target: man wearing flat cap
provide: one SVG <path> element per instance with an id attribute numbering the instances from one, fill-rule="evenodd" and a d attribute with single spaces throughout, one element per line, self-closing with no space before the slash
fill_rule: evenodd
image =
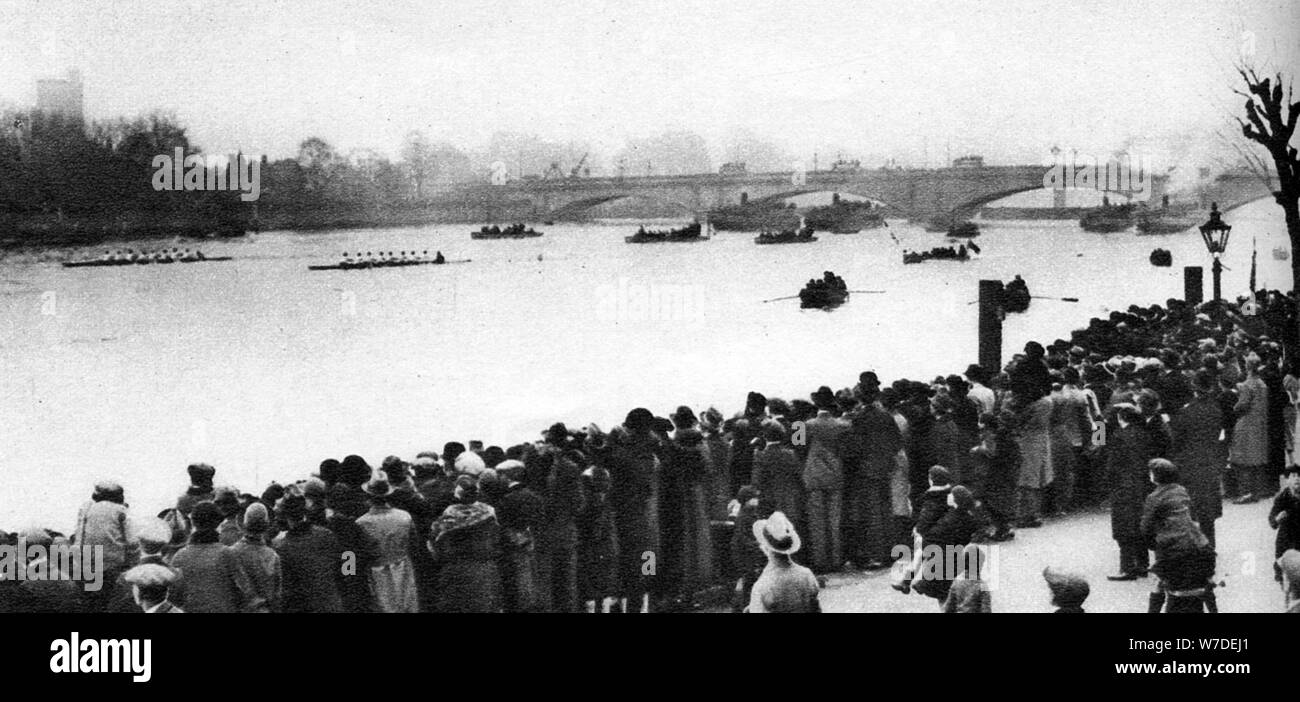
<path id="1" fill-rule="evenodd" d="M 160 564 L 148 563 L 133 568 L 126 572 L 125 580 L 131 586 L 134 600 L 144 613 L 185 613 L 182 609 L 170 601 L 170 589 L 177 579 L 176 571 Z"/>

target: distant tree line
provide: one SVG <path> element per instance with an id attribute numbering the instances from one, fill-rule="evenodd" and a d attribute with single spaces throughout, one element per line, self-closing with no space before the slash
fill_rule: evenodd
<path id="1" fill-rule="evenodd" d="M 455 187 L 468 182 L 488 182 L 491 172 L 503 166 L 511 178 L 566 177 L 591 175 L 655 175 L 712 172 L 712 163 L 705 139 L 684 130 L 670 130 L 658 136 L 630 139 L 610 164 L 587 143 L 550 141 L 528 134 L 498 131 L 482 151 L 469 153 L 413 130 L 404 140 L 397 161 L 367 148 L 342 153 L 321 137 L 302 140 L 295 156 L 271 161 L 259 155 L 259 198 L 253 202 L 241 201 L 238 186 L 222 190 L 158 190 L 154 188 L 155 156 L 204 155 L 175 116 L 162 112 L 84 124 L 47 114 L 8 109 L 0 113 L 0 242 L 10 246 L 75 244 L 140 237 L 238 235 L 249 229 L 320 228 L 506 219 L 534 214 L 532 202 L 468 201 Z M 730 147 L 733 156 L 775 166 L 787 155 L 746 132 Z"/>

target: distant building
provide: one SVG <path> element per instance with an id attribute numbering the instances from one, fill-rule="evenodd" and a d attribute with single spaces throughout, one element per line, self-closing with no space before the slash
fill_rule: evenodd
<path id="1" fill-rule="evenodd" d="M 47 118 L 56 118 L 69 124 L 84 125 L 83 96 L 83 85 L 80 71 L 70 70 L 66 79 L 42 79 L 37 81 L 37 93 L 36 112 Z"/>
<path id="2" fill-rule="evenodd" d="M 723 164 L 719 170 L 719 174 L 725 176 L 742 176 L 747 174 L 746 162 L 729 162 Z"/>
<path id="3" fill-rule="evenodd" d="M 849 160 L 842 158 L 838 158 L 831 166 L 831 171 L 836 172 L 858 172 L 861 168 L 861 162 L 857 159 Z"/>
<path id="4" fill-rule="evenodd" d="M 978 155 L 965 155 L 957 158 L 953 160 L 952 165 L 955 168 L 984 168 L 984 160 L 982 156 Z"/>

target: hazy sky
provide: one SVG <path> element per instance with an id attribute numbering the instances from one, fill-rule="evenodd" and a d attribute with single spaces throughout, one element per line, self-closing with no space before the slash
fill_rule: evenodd
<path id="1" fill-rule="evenodd" d="M 744 128 L 811 159 L 813 151 L 844 149 L 874 165 L 890 155 L 910 164 L 976 150 L 995 162 L 1039 162 L 1052 144 L 1103 154 L 1127 145 L 1180 158 L 1208 147 L 1242 101 L 1230 93 L 1232 64 L 1244 51 L 1259 65 L 1296 74 L 1300 8 L 1295 2 L 1109 2 L 743 1 L 677 2 L 653 0 L 513 2 L 384 0 L 373 2 L 0 2 L 0 103 L 31 105 L 36 81 L 78 66 L 86 78 L 86 108 L 91 119 L 135 114 L 157 108 L 174 110 L 203 149 L 291 154 L 306 136 L 321 136 L 340 148 L 369 147 L 394 155 L 404 134 L 413 128 L 473 149 L 498 130 L 530 132 L 550 139 L 591 141 L 609 156 L 627 139 L 678 126 L 704 134 L 722 161 L 729 134 Z"/>

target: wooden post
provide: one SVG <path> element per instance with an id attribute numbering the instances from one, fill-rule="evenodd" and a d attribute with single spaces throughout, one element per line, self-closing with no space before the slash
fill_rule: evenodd
<path id="1" fill-rule="evenodd" d="M 1203 303 L 1203 269 L 1199 266 L 1184 266 L 1184 299 L 1190 305 L 1195 306 Z"/>
<path id="2" fill-rule="evenodd" d="M 979 313 L 978 324 L 979 344 L 978 353 L 979 363 L 989 374 L 998 374 L 1002 368 L 1002 357 L 1003 283 L 999 280 L 980 280 L 978 305 Z"/>

